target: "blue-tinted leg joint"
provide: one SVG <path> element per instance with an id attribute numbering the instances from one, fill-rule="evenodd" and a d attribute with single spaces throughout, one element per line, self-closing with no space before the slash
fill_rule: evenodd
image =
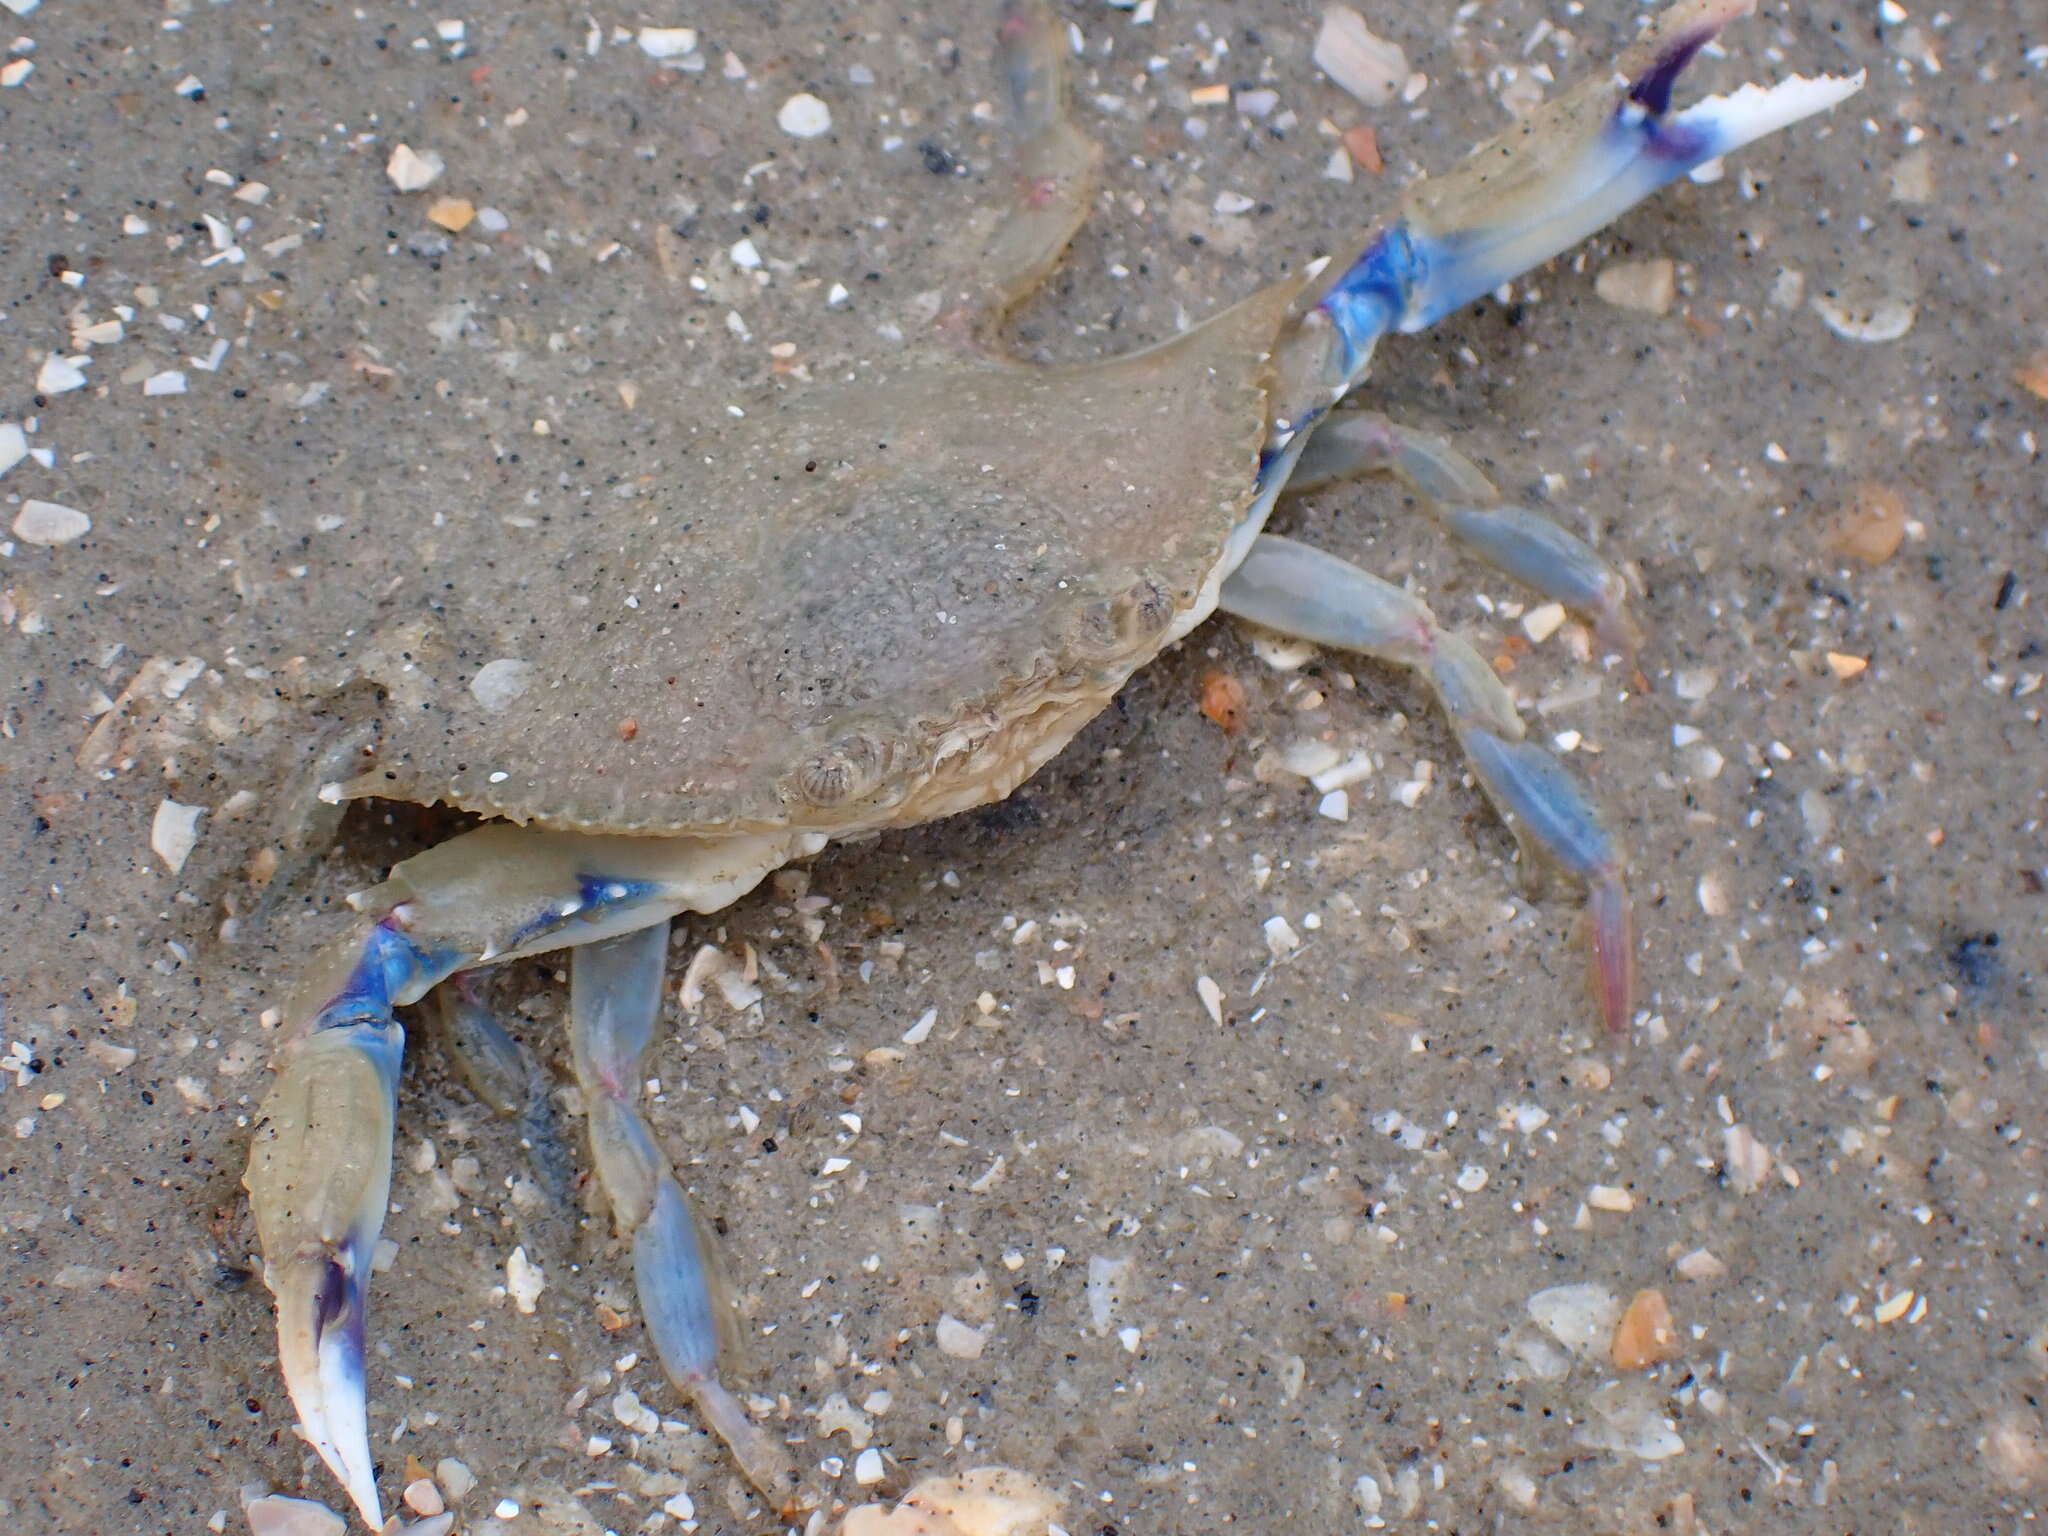
<path id="1" fill-rule="evenodd" d="M 1343 340 L 1346 389 L 1362 374 L 1379 339 L 1394 327 L 1408 307 L 1409 297 L 1425 270 L 1424 257 L 1406 226 L 1398 223 L 1382 232 L 1332 285 L 1320 303 Z"/>

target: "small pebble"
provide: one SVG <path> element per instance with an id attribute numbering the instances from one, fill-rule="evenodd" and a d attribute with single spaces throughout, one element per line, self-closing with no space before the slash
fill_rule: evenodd
<path id="1" fill-rule="evenodd" d="M 427 219 L 436 225 L 451 232 L 460 232 L 474 220 L 476 211 L 473 203 L 464 198 L 442 197 L 430 204 L 426 212 Z"/>
<path id="2" fill-rule="evenodd" d="M 402 1496 L 407 1507 L 420 1516 L 432 1516 L 441 1514 L 446 1508 L 445 1497 L 430 1477 L 420 1477 L 407 1484 Z"/>
<path id="3" fill-rule="evenodd" d="M 2014 376 L 2016 382 L 2040 399 L 2048 400 L 2048 348 L 2043 348 L 2032 353 L 2015 369 Z"/>
<path id="4" fill-rule="evenodd" d="M 1380 174 L 1384 169 L 1384 162 L 1374 127 L 1368 124 L 1360 124 L 1346 130 L 1341 141 L 1346 154 L 1360 168 L 1372 174 Z"/>
<path id="5" fill-rule="evenodd" d="M 1243 726 L 1248 697 L 1243 684 L 1225 672 L 1211 670 L 1200 679 L 1200 709 L 1203 715 L 1227 734 L 1234 734 Z"/>
<path id="6" fill-rule="evenodd" d="M 823 100 L 809 93 L 799 93 L 787 99 L 778 111 L 777 121 L 782 130 L 794 137 L 808 139 L 819 137 L 830 131 L 832 124 L 830 108 Z"/>
<path id="7" fill-rule="evenodd" d="M 1595 278 L 1595 294 L 1604 301 L 1617 307 L 1657 315 L 1668 314 L 1676 298 L 1675 263 L 1667 257 L 1643 261 L 1611 264 L 1603 269 Z"/>
<path id="8" fill-rule="evenodd" d="M 1495 1482 L 1509 1502 L 1526 1514 L 1536 1509 L 1539 1497 L 1539 1488 L 1533 1477 L 1522 1467 L 1513 1464 L 1503 1467 L 1496 1473 Z"/>
<path id="9" fill-rule="evenodd" d="M 1726 1265 L 1709 1250 L 1703 1248 L 1689 1251 L 1674 1262 L 1674 1270 L 1680 1277 L 1689 1281 L 1700 1282 L 1719 1278 L 1726 1274 Z"/>
<path id="10" fill-rule="evenodd" d="M 1540 605 L 1526 613 L 1522 620 L 1522 629 L 1533 643 L 1541 644 L 1557 631 L 1565 622 L 1567 615 L 1562 603 L 1551 602 Z"/>
<path id="11" fill-rule="evenodd" d="M 515 1499 L 503 1498 L 493 1507 L 493 1515 L 497 1520 L 508 1521 L 517 1518 L 521 1512 L 521 1506 Z"/>
<path id="12" fill-rule="evenodd" d="M 935 1339 L 942 1352 L 954 1358 L 973 1360 L 981 1357 L 988 1338 L 985 1332 L 963 1322 L 949 1314 L 942 1314 L 935 1328 Z"/>
<path id="13" fill-rule="evenodd" d="M 1873 481 L 1858 486 L 1832 526 L 1826 546 L 1832 551 L 1874 567 L 1887 561 L 1896 553 L 1904 539 L 1907 518 L 1904 499 L 1896 490 Z"/>
<path id="14" fill-rule="evenodd" d="M 1617 1325 L 1610 1344 L 1610 1355 L 1616 1367 L 1622 1370 L 1637 1370 L 1675 1358 L 1680 1351 L 1680 1340 L 1663 1294 L 1654 1288 L 1636 1292 Z"/>

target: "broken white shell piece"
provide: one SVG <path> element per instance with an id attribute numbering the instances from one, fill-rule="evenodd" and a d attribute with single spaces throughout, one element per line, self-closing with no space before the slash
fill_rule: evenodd
<path id="1" fill-rule="evenodd" d="M 742 1012 L 762 1000 L 763 992 L 747 974 L 750 967 L 745 967 L 715 946 L 707 944 L 699 947 L 686 969 L 679 985 L 679 1003 L 686 1013 L 694 1014 L 701 1009 L 707 984 L 717 987 L 722 998 L 733 1011 Z"/>
<path id="2" fill-rule="evenodd" d="M 666 27 L 644 26 L 638 29 L 636 40 L 640 48 L 648 57 L 659 60 L 679 58 L 697 51 L 698 35 L 696 29 L 688 27 Z"/>
<path id="3" fill-rule="evenodd" d="M 1268 949 L 1275 959 L 1284 959 L 1302 948 L 1302 938 L 1283 915 L 1276 914 L 1263 922 L 1262 927 Z"/>
<path id="4" fill-rule="evenodd" d="M 1089 1259 L 1084 1292 L 1092 1324 L 1098 1335 L 1107 1335 L 1111 1330 L 1117 1313 L 1125 1302 L 1132 1261 L 1129 1257 L 1114 1258 L 1104 1255 L 1095 1255 Z"/>
<path id="5" fill-rule="evenodd" d="M 851 1510 L 839 1530 L 839 1536 L 1048 1536 L 1061 1512 L 1059 1496 L 1024 1473 L 1005 1467 L 973 1468 L 951 1477 L 928 1478 L 915 1485 L 894 1510 L 872 1503 Z"/>
<path id="6" fill-rule="evenodd" d="M 151 847 L 173 875 L 180 873 L 197 842 L 198 824 L 204 813 L 205 807 L 185 804 L 166 798 L 159 805 L 153 817 L 151 833 Z"/>
<path id="7" fill-rule="evenodd" d="M 393 150 L 386 164 L 386 175 L 400 192 L 420 191 L 438 178 L 445 170 L 445 160 L 435 151 L 417 151 L 401 141 Z"/>
<path id="8" fill-rule="evenodd" d="M 485 710 L 495 714 L 505 709 L 527 690 L 533 678 L 533 665 L 528 661 L 512 658 L 498 658 L 484 665 L 469 684 L 471 693 Z"/>
<path id="9" fill-rule="evenodd" d="M 1599 1284 L 1586 1283 L 1549 1287 L 1530 1296 L 1525 1304 L 1529 1317 L 1565 1347 L 1580 1355 L 1591 1354 L 1610 1339 L 1623 1310 L 1615 1294 Z"/>
<path id="10" fill-rule="evenodd" d="M 544 1267 L 528 1258 L 523 1247 L 518 1245 L 509 1256 L 505 1265 L 506 1289 L 519 1313 L 531 1315 L 535 1312 L 537 1301 L 546 1285 Z"/>
<path id="11" fill-rule="evenodd" d="M 73 542 L 91 530 L 91 519 L 86 513 L 62 504 L 33 499 L 24 502 L 13 523 L 13 531 L 17 537 L 29 544 L 52 546 Z"/>
<path id="12" fill-rule="evenodd" d="M 68 358 L 55 353 L 46 355 L 38 370 L 34 388 L 38 394 L 51 395 L 72 391 L 85 386 L 87 379 L 82 367 L 90 360 L 83 356 Z"/>
<path id="13" fill-rule="evenodd" d="M 1399 45 L 1374 34 L 1360 14 L 1346 5 L 1326 6 L 1312 55 L 1314 64 L 1341 88 L 1367 106 L 1383 106 L 1392 101 L 1410 75 L 1405 53 Z"/>
<path id="14" fill-rule="evenodd" d="M 1866 307 L 1854 307 L 1824 295 L 1816 295 L 1808 302 L 1833 333 L 1846 339 L 1863 343 L 1883 343 L 1901 338 L 1911 329 L 1917 315 L 1916 307 L 1907 301 L 1896 299 L 1881 300 Z"/>
<path id="15" fill-rule="evenodd" d="M 343 1517 L 318 1502 L 274 1494 L 258 1494 L 252 1497 L 253 1490 L 244 1489 L 243 1508 L 252 1536 L 343 1536 L 348 1524 Z"/>

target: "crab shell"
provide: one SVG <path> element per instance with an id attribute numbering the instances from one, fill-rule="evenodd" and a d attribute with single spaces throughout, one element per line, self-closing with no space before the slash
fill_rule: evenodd
<path id="1" fill-rule="evenodd" d="M 971 356 L 942 356 L 822 388 L 698 438 L 656 513 L 590 550 L 575 586 L 519 611 L 455 612 L 405 656 L 403 682 L 388 689 L 375 768 L 342 786 L 341 795 L 434 803 L 563 831 L 704 837 L 786 829 L 836 838 L 923 822 L 1004 797 L 1061 749 L 1139 668 L 1215 609 L 1227 537 L 1250 505 L 1266 427 L 1270 356 L 1302 284 L 1285 280 L 1152 349 L 1098 363 L 1044 368 Z"/>

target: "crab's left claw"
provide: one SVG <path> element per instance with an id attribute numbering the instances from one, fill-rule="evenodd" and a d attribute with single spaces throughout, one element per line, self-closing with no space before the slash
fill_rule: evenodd
<path id="1" fill-rule="evenodd" d="M 1792 77 L 1768 87 L 1749 84 L 1673 112 L 1670 97 L 1679 74 L 1724 25 L 1753 9 L 1755 0 L 1686 0 L 1662 16 L 1651 32 L 1609 71 L 1552 101 L 1449 173 L 1419 185 L 1398 220 L 1334 280 L 1323 301 L 1357 354 L 1386 331 L 1414 332 L 1579 242 L 1667 183 L 1772 132 L 1833 106 L 1861 88 L 1863 76 Z"/>
<path id="2" fill-rule="evenodd" d="M 388 959 L 403 957 L 403 940 L 375 923 L 325 953 L 306 981 L 314 995 L 327 994 L 309 1029 L 282 1050 L 278 1078 L 264 1101 L 245 1179 L 265 1260 L 263 1275 L 276 1300 L 280 1368 L 304 1435 L 375 1529 L 383 1526 L 368 1438 L 364 1362 L 366 1289 L 372 1256 L 388 1201 L 403 1031 L 391 1014 Z"/>

